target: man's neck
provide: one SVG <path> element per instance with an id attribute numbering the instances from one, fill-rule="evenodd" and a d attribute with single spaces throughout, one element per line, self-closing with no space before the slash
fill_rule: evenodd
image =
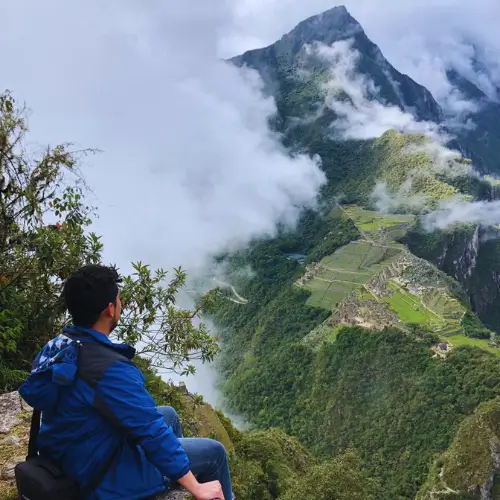
<path id="1" fill-rule="evenodd" d="M 104 335 L 108 337 L 109 337 L 110 333 L 110 330 L 108 326 L 98 322 L 91 327 L 91 329 Z"/>

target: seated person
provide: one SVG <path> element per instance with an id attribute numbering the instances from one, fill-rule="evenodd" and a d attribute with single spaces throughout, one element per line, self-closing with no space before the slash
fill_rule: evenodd
<path id="1" fill-rule="evenodd" d="M 112 343 L 109 336 L 120 320 L 121 305 L 118 274 L 114 268 L 90 264 L 73 273 L 65 284 L 62 296 L 74 323 L 45 346 L 35 360 L 32 372 L 19 391 L 22 397 L 33 407 L 42 411 L 42 423 L 37 443 L 40 455 L 53 461 L 80 484 L 83 498 L 90 500 L 128 499 L 133 500 L 152 497 L 166 490 L 165 483 L 179 483 L 198 500 L 232 499 L 231 481 L 226 452 L 223 446 L 215 440 L 200 438 L 184 438 L 177 414 L 171 407 L 157 407 L 144 385 L 144 377 L 131 361 L 135 353 L 131 345 Z"/>

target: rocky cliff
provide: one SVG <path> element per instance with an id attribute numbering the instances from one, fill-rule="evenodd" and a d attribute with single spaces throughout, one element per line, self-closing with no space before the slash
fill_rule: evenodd
<path id="1" fill-rule="evenodd" d="M 413 253 L 433 263 L 440 269 L 450 276 L 454 277 L 465 289 L 469 295 L 472 308 L 488 327 L 496 331 L 500 331 L 500 312 L 498 308 L 498 302 L 500 298 L 500 246 L 496 231 L 486 230 L 476 226 L 470 226 L 453 229 L 447 232 L 425 234 L 418 231 L 411 233 L 407 241 L 409 247 Z"/>
<path id="2" fill-rule="evenodd" d="M 341 41 L 352 40 L 353 46 L 361 55 L 358 65 L 359 72 L 368 76 L 378 88 L 382 99 L 406 111 L 412 111 L 419 120 L 441 121 L 443 117 L 442 110 L 428 90 L 394 68 L 384 56 L 379 47 L 368 38 L 359 22 L 353 18 L 344 6 L 338 6 L 323 13 L 306 19 L 275 43 L 265 48 L 248 51 L 230 61 L 239 66 L 246 65 L 259 71 L 266 85 L 268 92 L 279 98 L 290 92 L 294 69 L 300 64 L 300 57 L 305 45 L 317 43 L 328 45 Z"/>

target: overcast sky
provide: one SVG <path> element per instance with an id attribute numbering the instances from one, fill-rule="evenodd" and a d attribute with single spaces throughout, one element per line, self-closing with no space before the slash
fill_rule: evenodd
<path id="1" fill-rule="evenodd" d="M 186 0 L 182 2 L 151 0 L 89 0 L 82 2 L 63 0 L 5 0 L 0 4 L 2 59 L 0 67 L 0 87 L 9 88 L 32 108 L 31 124 L 33 145 L 74 140 L 79 147 L 97 147 L 105 152 L 87 162 L 84 172 L 97 197 L 101 219 L 96 222 L 96 230 L 104 236 L 108 257 L 120 263 L 138 259 L 167 267 L 179 264 L 195 265 L 213 252 L 247 243 L 251 237 L 271 233 L 278 218 L 293 222 L 299 205 L 313 203 L 323 178 L 314 160 L 304 157 L 289 159 L 267 127 L 267 117 L 274 112 L 274 103 L 260 95 L 258 79 L 240 74 L 218 59 L 273 42 L 305 18 L 336 5 L 329 0 Z M 427 2 L 390 0 L 363 0 L 346 0 L 347 7 L 395 66 L 428 86 L 443 102 L 451 95 L 442 71 L 450 61 L 466 70 L 471 56 L 470 41 L 480 41 L 497 48 L 500 4 L 492 0 Z M 496 74 L 476 77 L 487 89 Z"/>

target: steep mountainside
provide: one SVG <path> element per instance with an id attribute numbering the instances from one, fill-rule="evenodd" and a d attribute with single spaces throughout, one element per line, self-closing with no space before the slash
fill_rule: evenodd
<path id="1" fill-rule="evenodd" d="M 353 47 L 362 54 L 358 67 L 359 71 L 369 75 L 380 89 L 380 96 L 389 103 L 398 106 L 403 110 L 411 110 L 420 120 L 441 121 L 442 111 L 428 90 L 397 70 L 386 60 L 381 51 L 366 35 L 360 24 L 352 17 L 344 6 L 339 6 L 302 22 L 293 30 L 276 43 L 268 47 L 250 51 L 233 59 L 232 62 L 238 65 L 246 65 L 259 71 L 269 91 L 276 96 L 286 98 L 289 91 L 289 86 L 295 70 L 300 66 L 301 55 L 306 44 L 320 43 L 328 45 L 345 40 L 353 40 Z"/>
<path id="2" fill-rule="evenodd" d="M 456 71 L 450 70 L 447 75 L 451 83 L 467 98 L 477 103 L 477 110 L 466 116 L 472 125 L 464 129 L 453 130 L 457 137 L 456 144 L 464 155 L 471 158 L 476 166 L 484 173 L 498 173 L 500 169 L 500 160 L 497 153 L 500 149 L 500 130 L 498 126 L 500 118 L 500 102 L 489 97 L 472 82 Z"/>
<path id="3" fill-rule="evenodd" d="M 328 181 L 322 193 L 320 213 L 306 212 L 295 231 L 283 229 L 275 239 L 256 242 L 246 251 L 226 257 L 229 281 L 242 301 L 227 294 L 215 318 L 224 332 L 224 354 L 220 364 L 224 391 L 233 407 L 258 427 L 280 427 L 298 437 L 315 455 L 330 459 L 351 450 L 360 458 L 361 468 L 382 485 L 379 500 L 439 498 L 443 491 L 453 499 L 497 499 L 497 462 L 487 452 L 489 444 L 495 442 L 500 390 L 500 350 L 494 330 L 499 330 L 500 254 L 496 232 L 471 225 L 429 231 L 421 216 L 436 209 L 445 200 L 490 200 L 499 197 L 496 183 L 473 172 L 469 161 L 444 149 L 421 134 L 402 134 L 390 129 L 372 139 L 338 132 L 339 112 L 352 105 L 355 112 L 374 111 L 372 103 L 413 114 L 415 120 L 442 121 L 444 113 L 428 91 L 392 67 L 344 7 L 339 7 L 305 21 L 274 45 L 236 57 L 232 62 L 257 68 L 277 101 L 279 113 L 275 124 L 288 148 L 319 155 Z M 327 45 L 342 42 L 341 49 L 355 55 L 355 74 L 343 79 L 343 85 L 363 85 L 362 94 L 335 87 L 335 98 L 342 106 L 327 106 L 325 85 L 343 59 L 324 60 L 305 46 L 317 42 Z M 491 426 L 480 446 L 478 461 L 458 462 L 476 451 L 475 444 L 464 440 L 464 429 L 486 418 Z M 483 170 L 496 169 L 485 151 L 495 147 L 493 138 L 481 152 Z M 473 143 L 460 142 L 460 151 L 472 153 Z M 243 267 L 253 269 L 251 274 L 234 272 Z M 488 138 L 488 130 L 474 132 Z M 457 480 L 461 470 L 468 476 Z"/>
<path id="4" fill-rule="evenodd" d="M 457 161 L 453 160 L 455 172 L 444 181 L 442 173 L 436 171 L 435 159 L 426 149 L 424 136 L 399 135 L 389 132 L 374 140 L 339 140 L 335 131 L 336 111 L 318 104 L 325 100 L 324 84 L 330 77 L 327 70 L 328 63 L 305 51 L 304 45 L 318 43 L 329 45 L 336 42 L 351 40 L 350 49 L 358 52 L 355 71 L 366 79 L 361 81 L 368 89 L 370 99 L 380 102 L 385 106 L 396 106 L 403 111 L 411 112 L 417 120 L 440 122 L 444 119 L 442 110 L 428 91 L 405 75 L 398 72 L 383 56 L 379 48 L 368 39 L 361 26 L 344 7 L 337 7 L 306 20 L 276 43 L 266 48 L 250 51 L 232 60 L 236 64 L 249 66 L 258 70 L 277 101 L 279 113 L 277 128 L 284 133 L 284 143 L 294 150 L 302 150 L 320 156 L 329 182 L 325 190 L 328 196 L 342 195 L 343 201 L 367 205 L 376 181 L 385 181 L 393 191 L 411 184 L 411 193 L 398 193 L 425 196 L 429 205 L 462 193 L 477 199 L 490 199 L 498 197 L 498 189 L 485 180 L 470 175 L 465 164 L 462 173 L 456 174 Z M 409 243 L 419 256 L 430 260 L 447 273 L 457 279 L 469 291 L 474 309 L 492 329 L 500 329 L 500 317 L 496 312 L 500 294 L 500 283 L 494 271 L 500 262 L 497 246 L 481 238 L 471 241 L 450 230 L 441 246 L 433 247 L 436 235 L 417 235 Z M 500 142 L 496 140 L 499 107 L 474 85 L 456 72 L 449 71 L 450 79 L 464 95 L 478 103 L 478 112 L 470 117 L 477 126 L 458 130 L 451 144 L 460 151 L 478 161 L 476 166 L 487 172 L 497 172 L 497 160 Z M 472 265 L 467 269 L 463 269 L 472 244 L 482 266 L 475 267 L 476 259 L 469 260 Z M 461 255 L 460 259 L 441 258 L 445 255 Z M 438 254 L 429 258 L 429 246 Z M 448 160 L 443 160 L 437 168 L 443 169 Z M 348 103 L 352 96 L 343 97 Z M 430 176 L 424 171 L 434 170 Z M 404 154 L 413 148 L 413 154 Z M 365 82 L 373 82 L 374 88 Z"/>
<path id="5" fill-rule="evenodd" d="M 325 499 L 337 498 L 341 500 L 376 500 L 375 494 L 380 486 L 359 469 L 359 463 L 348 453 L 331 462 L 318 464 L 297 440 L 276 429 L 263 431 L 241 432 L 234 428 L 229 419 L 204 402 L 200 396 L 189 394 L 184 387 L 167 384 L 147 368 L 146 364 L 139 360 L 146 376 L 148 389 L 158 404 L 174 405 L 180 415 L 185 436 L 209 437 L 222 443 L 229 454 L 234 493 L 241 500 L 295 500 L 297 491 L 304 491 L 304 498 L 317 491 L 323 491 Z M 0 500 L 14 500 L 18 497 L 14 482 L 14 466 L 25 459 L 28 441 L 31 410 L 21 399 L 17 392 L 0 394 L 0 408 L 2 416 L 0 423 Z M 156 500 L 176 500 L 193 497 L 175 489 L 166 496 L 159 496 Z M 304 477 L 315 478 L 314 483 L 302 481 Z"/>

